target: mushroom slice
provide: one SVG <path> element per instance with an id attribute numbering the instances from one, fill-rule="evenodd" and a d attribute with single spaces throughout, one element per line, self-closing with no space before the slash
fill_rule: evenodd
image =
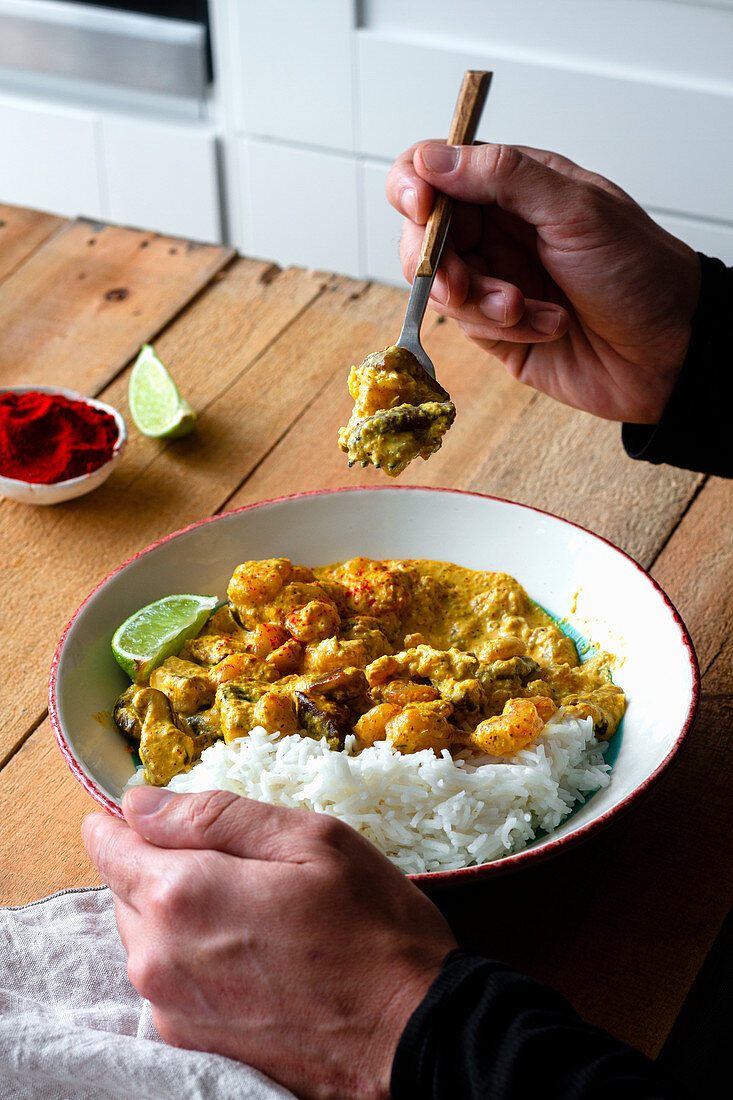
<path id="1" fill-rule="evenodd" d="M 315 739 L 325 739 L 331 749 L 342 749 L 347 735 L 352 732 L 351 718 L 347 706 L 321 697 L 315 700 L 304 692 L 294 692 L 298 723 L 307 735 Z"/>
<path id="2" fill-rule="evenodd" d="M 188 770 L 196 755 L 196 747 L 185 720 L 176 716 L 166 695 L 158 689 L 133 685 L 117 701 L 113 710 L 113 716 L 118 727 L 128 738 L 139 743 L 140 758 L 145 768 L 145 779 L 152 785 L 165 786 L 175 774 Z"/>
<path id="3" fill-rule="evenodd" d="M 308 697 L 317 701 L 317 705 L 321 706 L 324 699 L 330 704 L 337 704 L 340 709 L 345 711 L 344 724 L 347 733 L 351 731 L 353 724 L 367 711 L 373 706 L 374 702 L 365 673 L 361 668 L 345 667 L 323 676 L 316 680 L 307 690 Z"/>
<path id="4" fill-rule="evenodd" d="M 136 704 L 139 693 L 144 690 L 133 684 L 122 694 L 115 701 L 112 712 L 112 718 L 120 732 L 134 745 L 139 744 L 142 732 L 142 722 L 144 714 Z"/>
<path id="5" fill-rule="evenodd" d="M 480 661 L 479 666 L 478 677 L 486 686 L 500 680 L 515 679 L 523 685 L 540 667 L 534 659 L 528 656 L 516 656 L 511 658 L 490 662 Z"/>
<path id="6" fill-rule="evenodd" d="M 425 460 L 440 448 L 443 437 L 455 418 L 455 406 L 451 401 L 443 402 L 430 401 L 417 406 L 403 404 L 393 408 L 381 410 L 354 424 L 343 438 L 350 466 L 360 460 L 363 467 L 371 463 L 378 468 L 382 468 L 389 477 L 398 477 L 412 460 L 419 456 Z"/>
<path id="7" fill-rule="evenodd" d="M 221 731 L 220 718 L 217 708 L 212 706 L 186 718 L 186 722 L 194 742 L 196 758 L 200 756 L 201 752 L 223 736 Z"/>
<path id="8" fill-rule="evenodd" d="M 369 686 L 365 673 L 361 668 L 351 667 L 345 667 L 322 676 L 315 680 L 308 689 L 308 694 L 328 695 L 336 701 L 350 703 L 367 695 L 369 691 Z"/>

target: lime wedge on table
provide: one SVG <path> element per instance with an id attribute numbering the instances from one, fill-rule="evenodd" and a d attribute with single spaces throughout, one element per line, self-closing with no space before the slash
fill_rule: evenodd
<path id="1" fill-rule="evenodd" d="M 133 681 L 141 682 L 147 679 L 150 673 L 167 658 L 177 653 L 187 638 L 195 636 L 218 603 L 217 598 L 190 594 L 167 596 L 138 610 L 119 627 L 112 639 L 112 649 L 114 657 Z"/>
<path id="2" fill-rule="evenodd" d="M 176 385 L 168 371 L 149 344 L 144 344 L 131 371 L 128 390 L 128 400 L 131 416 L 139 430 L 145 435 L 158 438 L 178 438 L 188 434 L 195 428 L 196 413 L 180 394 Z"/>

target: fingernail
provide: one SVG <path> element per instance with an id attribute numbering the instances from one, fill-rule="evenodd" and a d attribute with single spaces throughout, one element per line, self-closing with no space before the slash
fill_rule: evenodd
<path id="1" fill-rule="evenodd" d="M 532 328 L 537 332 L 543 335 L 553 335 L 557 330 L 560 324 L 561 316 L 559 312 L 552 310 L 540 310 L 532 315 L 530 319 Z"/>
<path id="2" fill-rule="evenodd" d="M 457 166 L 460 155 L 460 147 L 439 143 L 427 143 L 421 150 L 424 165 L 428 170 L 439 173 L 446 173 L 451 171 Z"/>
<path id="3" fill-rule="evenodd" d="M 507 303 L 505 294 L 500 291 L 488 293 L 479 303 L 479 307 L 482 313 L 488 318 L 495 321 L 501 325 L 505 325 L 507 318 Z"/>
<path id="4" fill-rule="evenodd" d="M 418 207 L 417 194 L 414 188 L 407 188 L 402 192 L 401 199 L 401 205 L 403 213 L 413 221 L 417 221 Z"/>
<path id="5" fill-rule="evenodd" d="M 132 787 L 126 797 L 126 807 L 138 815 L 143 816 L 153 815 L 163 808 L 174 795 L 174 792 L 164 789 L 148 786 Z"/>

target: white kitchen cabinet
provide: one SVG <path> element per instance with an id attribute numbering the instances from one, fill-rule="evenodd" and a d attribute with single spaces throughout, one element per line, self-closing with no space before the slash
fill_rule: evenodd
<path id="1" fill-rule="evenodd" d="M 357 165 L 352 157 L 253 139 L 240 139 L 238 146 L 239 176 L 246 202 L 241 214 L 243 220 L 244 250 L 248 255 L 270 259 L 284 266 L 290 264 L 345 273 L 357 274 L 360 264 L 359 231 L 359 214 L 357 202 Z"/>
<path id="2" fill-rule="evenodd" d="M 154 229 L 165 234 L 218 243 L 222 240 L 217 171 L 216 133 L 212 126 L 154 122 L 136 118 L 109 115 L 100 118 L 99 125 L 104 162 L 107 219 L 116 223 Z"/>
<path id="3" fill-rule="evenodd" d="M 0 0 L 0 201 L 38 207 L 58 214 L 114 221 L 186 237 L 217 241 L 222 237 L 222 201 L 218 171 L 217 126 L 207 120 L 204 30 L 191 24 L 84 5 L 18 0 Z"/>
<path id="4" fill-rule="evenodd" d="M 362 151 L 371 156 L 393 158 L 417 139 L 446 134 L 461 75 L 468 67 L 494 71 L 491 90 L 476 138 L 554 150 L 615 181 L 645 205 L 733 222 L 733 141 L 720 139 L 733 130 L 733 80 L 729 89 L 697 88 L 650 81 L 646 71 L 623 76 L 569 69 L 553 58 L 531 63 L 497 55 L 413 45 L 365 34 L 358 39 L 358 72 Z M 434 74 L 419 97 L 413 94 L 424 73 Z"/>
<path id="5" fill-rule="evenodd" d="M 360 163 L 361 183 L 361 193 L 363 197 L 362 219 L 363 223 L 363 274 L 367 278 L 405 288 L 406 284 L 402 271 L 399 249 L 403 217 L 387 202 L 385 195 L 385 185 L 391 163 L 365 159 Z"/>
<path id="6" fill-rule="evenodd" d="M 367 33 L 412 45 L 487 54 L 538 64 L 553 59 L 561 68 L 611 75 L 645 74 L 649 81 L 693 86 L 729 84 L 731 77 L 731 23 L 733 0 L 551 0 L 454 0 L 449 7 L 444 0 L 361 0 L 357 19 L 360 34 Z M 416 94 L 421 95 L 433 73 L 429 71 Z"/>
<path id="7" fill-rule="evenodd" d="M 0 95 L 0 135 L 3 151 L 0 160 L 0 200 L 72 217 L 83 216 L 205 241 L 219 242 L 222 238 L 216 131 L 212 124 L 157 121 L 100 110 L 89 110 Z"/>
<path id="8" fill-rule="evenodd" d="M 94 116 L 91 112 L 29 101 L 7 95 L 0 96 L 0 201 L 49 211 L 67 216 L 85 215 L 91 218 L 104 217 L 104 203 L 100 185 L 98 144 Z"/>
<path id="9" fill-rule="evenodd" d="M 291 142 L 339 150 L 354 150 L 352 87 L 352 43 L 356 5 L 354 0 L 319 0 L 315 3 L 303 3 L 296 0 L 244 0 L 214 0 L 214 26 L 227 38 L 221 41 L 222 63 L 233 66 L 231 89 L 234 123 L 237 131 Z"/>
<path id="10" fill-rule="evenodd" d="M 472 0 L 341 0 L 309 5 L 290 0 L 264 5 L 255 0 L 213 0 L 216 22 L 225 29 L 219 68 L 225 96 L 224 147 L 258 148 L 257 161 L 262 167 L 268 140 L 278 149 L 269 156 L 290 177 L 310 154 L 321 164 L 338 165 L 337 175 L 309 192 L 312 224 L 299 226 L 297 253 L 303 262 L 402 285 L 398 252 L 399 218 L 385 202 L 383 186 L 392 158 L 418 138 L 445 135 L 464 69 L 489 68 L 495 75 L 478 138 L 552 148 L 621 184 L 662 223 L 696 247 L 732 260 L 733 229 L 733 67 L 733 5 L 678 0 Z M 268 185 L 264 176 L 240 170 L 247 157 L 242 152 L 229 165 L 229 222 L 238 247 L 280 260 L 285 253 L 281 219 L 275 211 L 284 184 Z M 342 217 L 354 205 L 341 188 L 354 186 L 358 233 L 343 237 Z M 322 159 L 337 154 L 351 160 L 357 171 L 351 184 L 343 161 Z M 333 206 L 338 211 L 329 231 L 329 211 Z"/>

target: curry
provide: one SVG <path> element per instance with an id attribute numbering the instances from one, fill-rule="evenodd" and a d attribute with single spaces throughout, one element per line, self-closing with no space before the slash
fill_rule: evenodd
<path id="1" fill-rule="evenodd" d="M 509 574 L 475 571 L 440 561 L 355 559 L 310 570 L 283 558 L 245 562 L 237 567 L 228 586 L 228 604 L 213 613 L 197 637 L 187 640 L 180 652 L 153 670 L 148 683 L 132 685 L 116 702 L 113 715 L 118 728 L 138 746 L 147 781 L 158 786 L 190 768 L 214 740 L 233 741 L 257 725 L 280 735 L 303 733 L 339 750 L 352 733 L 359 748 L 384 740 L 401 753 L 466 749 L 501 757 L 517 753 L 537 739 L 548 720 L 562 708 L 565 716 L 591 717 L 598 740 L 613 735 L 626 709 L 624 694 L 611 680 L 612 659 L 602 652 L 581 665 L 575 644 Z"/>
<path id="2" fill-rule="evenodd" d="M 339 432 L 339 447 L 348 454 L 350 467 L 359 460 L 363 467 L 371 463 L 391 477 L 397 477 L 415 457 L 426 459 L 441 447 L 443 437 L 455 418 L 455 407 L 446 391 L 428 375 L 412 353 L 401 347 L 393 346 L 369 356 L 359 365 L 351 368 L 348 383 L 349 391 L 355 403 L 349 422 Z"/>

